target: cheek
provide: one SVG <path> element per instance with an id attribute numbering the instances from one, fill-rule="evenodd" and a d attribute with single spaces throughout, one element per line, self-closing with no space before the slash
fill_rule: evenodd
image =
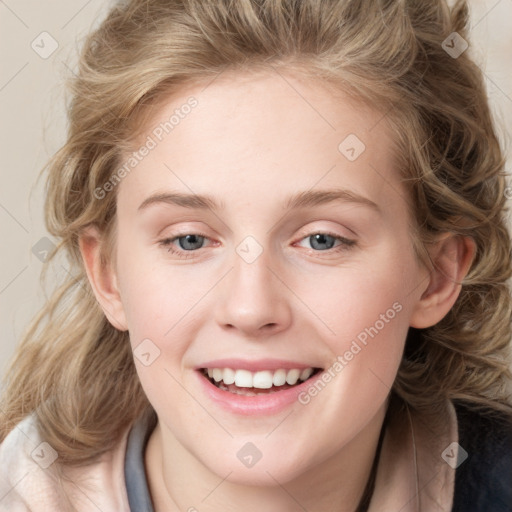
<path id="1" fill-rule="evenodd" d="M 402 260 L 398 259 L 391 252 L 377 257 L 371 262 L 361 263 L 348 268 L 340 268 L 323 278 L 318 276 L 316 281 L 306 278 L 301 285 L 297 283 L 298 293 L 307 298 L 308 304 L 317 316 L 324 321 L 330 332 L 324 337 L 330 340 L 331 347 L 338 353 L 344 350 L 351 340 L 358 339 L 364 344 L 365 340 L 380 334 L 399 340 L 406 334 L 409 323 L 410 311 L 415 299 L 414 289 L 416 266 L 413 259 L 402 256 Z"/>
<path id="2" fill-rule="evenodd" d="M 312 385 L 300 398 L 300 403 L 311 408 L 312 416 L 321 416 L 326 418 L 326 425 L 336 425 L 340 436 L 340 443 L 344 442 L 370 421 L 384 403 L 390 392 L 399 367 L 409 326 L 409 306 L 406 302 L 404 288 L 395 281 L 371 279 L 366 282 L 362 279 L 355 285 L 345 287 L 343 297 L 347 300 L 338 302 L 342 305 L 337 311 L 337 315 L 330 316 L 332 327 L 336 334 L 331 336 L 326 335 L 323 339 L 332 354 L 332 362 L 328 368 L 325 377 L 325 384 Z M 329 437 L 329 427 L 324 434 Z"/>
<path id="3" fill-rule="evenodd" d="M 329 328 L 323 338 L 333 358 L 331 372 L 338 388 L 337 397 L 344 396 L 348 404 L 356 397 L 358 403 L 371 403 L 385 398 L 391 388 L 400 364 L 410 322 L 411 313 L 419 294 L 415 289 L 418 277 L 418 268 L 413 253 L 391 248 L 369 262 L 333 273 L 328 281 L 328 287 L 308 295 L 318 317 L 325 321 Z M 346 393 L 355 393 L 351 398 Z M 315 289 L 308 285 L 310 292 Z M 337 406 L 345 401 L 340 399 Z M 332 407 L 337 408 L 334 401 Z"/>
<path id="4" fill-rule="evenodd" d="M 175 333 L 183 328 L 194 315 L 190 314 L 213 285 L 215 276 L 209 275 L 207 271 L 197 268 L 192 271 L 192 266 L 167 265 L 160 255 L 150 257 L 142 251 L 127 252 L 119 259 L 118 268 L 120 279 L 121 298 L 127 318 L 128 326 L 133 344 L 142 339 L 147 338 L 158 340 L 158 345 L 165 345 L 167 341 L 176 337 Z M 177 350 L 175 342 L 165 350 Z"/>

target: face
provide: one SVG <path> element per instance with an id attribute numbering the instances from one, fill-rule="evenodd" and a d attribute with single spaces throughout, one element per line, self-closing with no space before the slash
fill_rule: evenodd
<path id="1" fill-rule="evenodd" d="M 215 473 L 238 482 L 264 482 L 270 474 L 283 483 L 358 445 L 372 426 L 382 420 L 388 394 L 396 375 L 412 315 L 425 287 L 425 273 L 414 254 L 405 192 L 391 150 L 392 142 L 382 115 L 340 94 L 332 94 L 314 82 L 270 72 L 250 76 L 225 73 L 208 86 L 186 88 L 156 109 L 137 147 L 139 158 L 118 186 L 116 277 L 125 324 L 129 332 L 141 385 L 157 413 L 163 437 Z"/>

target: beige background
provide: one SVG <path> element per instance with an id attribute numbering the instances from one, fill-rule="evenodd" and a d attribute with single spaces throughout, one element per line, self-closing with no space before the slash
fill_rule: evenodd
<path id="1" fill-rule="evenodd" d="M 36 181 L 40 170 L 48 158 L 63 143 L 66 126 L 63 93 L 63 80 L 70 72 L 66 65 L 74 66 L 77 47 L 84 36 L 100 21 L 112 3 L 100 0 L 54 0 L 50 2 L 37 2 L 33 0 L 0 0 L 0 148 L 1 152 L 0 229 L 2 243 L 0 273 L 0 376 L 5 371 L 6 363 L 29 320 L 43 303 L 44 297 L 38 280 L 42 264 L 32 252 L 32 247 L 47 235 L 42 218 L 44 180 Z M 511 136 L 512 132 L 512 32 L 509 27 L 512 16 L 512 0 L 470 0 L 472 15 L 469 49 L 485 73 L 489 96 L 508 155 L 508 173 L 512 170 Z M 48 57 L 53 45 L 58 44 L 57 49 Z"/>

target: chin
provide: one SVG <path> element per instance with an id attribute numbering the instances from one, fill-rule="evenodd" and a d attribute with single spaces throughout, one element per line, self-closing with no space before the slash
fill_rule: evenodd
<path id="1" fill-rule="evenodd" d="M 298 478 L 321 461 L 309 460 L 303 448 L 303 443 L 296 447 L 296 453 L 293 452 L 293 447 L 289 446 L 286 439 L 276 437 L 271 443 L 263 437 L 255 438 L 253 442 L 237 438 L 231 441 L 230 445 L 221 449 L 222 457 L 200 457 L 201 462 L 212 472 L 219 476 L 218 477 L 234 484 L 252 486 L 274 486 L 279 484 L 283 485 Z M 215 454 L 219 451 L 217 447 Z"/>

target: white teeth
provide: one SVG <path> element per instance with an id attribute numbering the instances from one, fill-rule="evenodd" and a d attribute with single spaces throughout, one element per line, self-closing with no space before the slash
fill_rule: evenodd
<path id="1" fill-rule="evenodd" d="M 312 374 L 313 373 L 313 369 L 311 368 L 307 368 L 303 370 L 300 375 L 300 380 L 303 381 L 307 380 Z"/>
<path id="2" fill-rule="evenodd" d="M 252 374 L 250 371 L 244 370 L 236 370 L 235 375 L 235 382 L 236 386 L 241 387 L 253 387 L 253 381 Z"/>
<path id="3" fill-rule="evenodd" d="M 289 370 L 286 378 L 286 382 L 290 385 L 295 385 L 300 376 L 300 370 L 296 369 L 291 369 L 293 370 Z"/>
<path id="4" fill-rule="evenodd" d="M 272 387 L 273 383 L 273 377 L 272 372 L 268 371 L 259 371 L 254 374 L 253 379 L 253 386 L 251 387 L 262 389 L 268 389 Z"/>
<path id="5" fill-rule="evenodd" d="M 273 385 L 276 386 L 281 386 L 285 384 L 286 383 L 286 379 L 287 371 L 283 369 L 279 369 L 274 372 L 273 381 Z"/>
<path id="6" fill-rule="evenodd" d="M 236 370 L 229 368 L 207 368 L 207 374 L 209 378 L 222 385 L 229 385 L 234 384 L 240 388 L 247 388 L 268 389 L 274 387 L 284 386 L 285 384 L 294 385 L 301 381 L 307 380 L 315 370 L 311 367 L 302 370 L 298 369 L 278 369 L 274 371 L 266 370 L 254 372 L 241 369 Z"/>
<path id="7" fill-rule="evenodd" d="M 224 384 L 229 385 L 234 383 L 235 381 L 235 375 L 237 373 L 233 370 L 229 368 L 225 368 L 223 371 L 223 378 Z"/>

